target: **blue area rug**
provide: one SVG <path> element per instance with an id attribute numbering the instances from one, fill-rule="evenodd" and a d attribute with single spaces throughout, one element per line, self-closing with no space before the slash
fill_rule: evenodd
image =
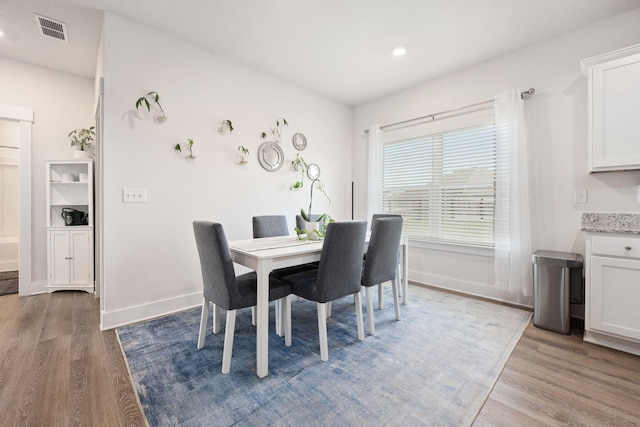
<path id="1" fill-rule="evenodd" d="M 292 346 L 287 348 L 274 331 L 273 304 L 270 311 L 269 376 L 260 380 L 255 374 L 255 328 L 251 326 L 250 309 L 238 312 L 231 370 L 229 375 L 220 374 L 224 331 L 213 336 L 210 321 L 204 349 L 196 350 L 200 309 L 194 309 L 146 322 L 119 328 L 117 332 L 146 417 L 151 426 L 228 426 L 232 425 L 311 426 L 417 425 L 446 426 L 471 425 L 530 319 L 530 312 L 411 285 L 408 305 L 401 307 L 402 321 L 396 322 L 388 285 L 386 307 L 375 311 L 377 336 L 366 335 L 365 341 L 358 341 L 353 297 L 334 302 L 332 316 L 328 321 L 329 362 L 320 362 L 315 304 L 304 300 L 292 301 Z"/>

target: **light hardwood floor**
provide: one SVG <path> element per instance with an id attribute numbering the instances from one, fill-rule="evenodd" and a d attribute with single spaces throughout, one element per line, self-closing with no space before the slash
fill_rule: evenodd
<path id="1" fill-rule="evenodd" d="M 494 388 L 475 422 L 473 427 L 490 426 L 553 426 L 564 425 L 587 426 L 640 426 L 640 357 L 588 343 L 582 341 L 583 325 L 574 319 L 570 336 L 542 330 L 529 324 L 507 363 Z"/>
<path id="2" fill-rule="evenodd" d="M 10 295 L 0 296 L 0 426 L 144 426 L 146 422 L 140 411 L 120 348 L 114 331 L 100 332 L 99 327 L 99 301 L 91 294 L 83 292 L 55 292 L 57 293 L 25 297 Z"/>
<path id="3" fill-rule="evenodd" d="M 58 292 L 31 297 L 0 296 L 0 425 L 56 426 L 144 426 L 145 420 L 139 409 L 114 331 L 99 332 L 98 302 L 93 295 L 81 292 Z M 473 426 L 548 426 L 567 425 L 592 426 L 621 426 L 640 425 L 640 357 L 582 342 L 580 330 L 576 330 L 569 336 L 541 330 L 530 324 L 516 348 Z"/>

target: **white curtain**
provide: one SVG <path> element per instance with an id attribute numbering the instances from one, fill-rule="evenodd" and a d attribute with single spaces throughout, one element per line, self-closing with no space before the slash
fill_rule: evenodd
<path id="1" fill-rule="evenodd" d="M 382 190 L 383 182 L 382 182 L 383 168 L 382 133 L 380 126 L 376 124 L 369 127 L 368 156 L 368 180 L 367 203 L 367 219 L 370 221 L 374 213 L 382 213 Z"/>
<path id="2" fill-rule="evenodd" d="M 494 268 L 496 288 L 502 291 L 527 296 L 533 295 L 531 236 L 527 158 L 527 149 L 523 116 L 523 103 L 519 89 L 495 95 L 496 151 L 496 196 L 495 219 L 495 261 Z"/>

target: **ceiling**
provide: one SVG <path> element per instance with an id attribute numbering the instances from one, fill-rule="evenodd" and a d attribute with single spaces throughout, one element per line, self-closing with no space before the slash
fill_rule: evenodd
<path id="1" fill-rule="evenodd" d="M 188 0 L 1 0 L 0 5 L 0 56 L 89 77 L 94 77 L 103 10 L 110 11 L 249 66 L 256 68 L 319 94 L 351 106 L 403 89 L 607 17 L 640 7 L 640 0 Z M 68 33 L 68 42 L 41 36 L 33 13 L 65 23 Z M 397 45 L 407 46 L 407 55 L 395 58 L 390 52 Z"/>

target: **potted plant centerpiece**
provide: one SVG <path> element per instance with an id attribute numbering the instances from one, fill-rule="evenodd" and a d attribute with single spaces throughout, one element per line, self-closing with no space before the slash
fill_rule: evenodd
<path id="1" fill-rule="evenodd" d="M 326 224 L 334 220 L 328 214 L 324 213 L 315 218 L 312 213 L 313 195 L 314 187 L 322 192 L 330 203 L 331 201 L 325 191 L 323 183 L 319 180 L 320 170 L 317 164 L 311 164 L 307 165 L 305 164 L 307 173 L 307 177 L 311 180 L 310 191 L 310 201 L 308 211 L 305 212 L 304 208 L 301 209 L 301 216 L 305 222 L 305 229 L 297 227 L 295 229 L 299 239 L 319 240 L 323 238 L 326 230 Z M 303 184 L 299 181 L 290 187 L 292 191 L 301 189 Z"/>
<path id="2" fill-rule="evenodd" d="M 94 141 L 95 135 L 95 125 L 87 129 L 83 128 L 76 129 L 69 133 L 68 136 L 71 142 L 71 147 L 77 147 L 74 153 L 74 158 L 91 158 L 91 154 L 88 150 L 92 145 Z"/>

